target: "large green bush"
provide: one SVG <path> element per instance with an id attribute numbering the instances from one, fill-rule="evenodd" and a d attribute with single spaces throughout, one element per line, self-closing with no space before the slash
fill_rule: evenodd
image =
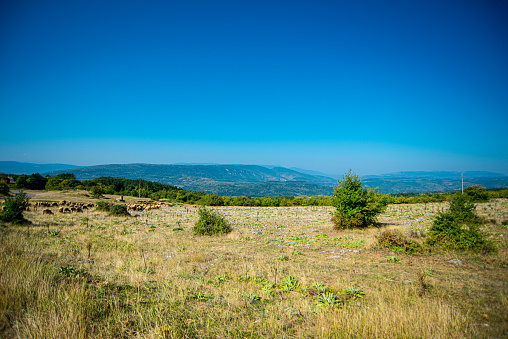
<path id="1" fill-rule="evenodd" d="M 108 203 L 103 201 L 98 201 L 96 205 L 96 210 L 99 211 L 109 212 L 111 208 L 111 204 Z"/>
<path id="2" fill-rule="evenodd" d="M 199 218 L 193 228 L 193 233 L 200 235 L 217 235 L 231 233 L 232 229 L 228 222 L 227 222 L 223 216 L 211 210 L 201 207 L 198 212 Z"/>
<path id="3" fill-rule="evenodd" d="M 450 202 L 450 206 L 448 210 L 437 215 L 428 233 L 427 244 L 434 245 L 438 244 L 450 249 L 468 250 L 474 252 L 480 252 L 487 253 L 496 251 L 494 244 L 487 239 L 487 234 L 479 229 L 480 225 L 484 223 L 484 219 L 475 214 L 475 205 L 465 195 L 459 194 L 453 197 Z"/>
<path id="4" fill-rule="evenodd" d="M 487 201 L 488 199 L 488 194 L 485 188 L 480 185 L 474 185 L 467 187 L 465 190 L 465 192 L 470 199 L 474 201 Z"/>
<path id="5" fill-rule="evenodd" d="M 0 180 L 0 194 L 3 195 L 8 195 L 10 189 L 8 183 L 4 180 Z"/>
<path id="6" fill-rule="evenodd" d="M 351 169 L 343 178 L 334 189 L 333 203 L 336 208 L 331 221 L 335 224 L 334 228 L 338 229 L 361 228 L 376 224 L 377 222 L 377 215 L 381 213 L 385 210 L 387 204 L 381 195 L 370 189 L 364 189 L 361 181 L 357 175 L 352 173 Z"/>
<path id="7" fill-rule="evenodd" d="M 20 223 L 24 223 L 29 221 L 24 218 L 23 213 L 29 204 L 29 197 L 24 193 L 20 193 L 13 198 L 9 197 L 5 197 L 5 204 L 3 210 L 0 214 L 0 220 L 5 222 Z"/>
<path id="8" fill-rule="evenodd" d="M 117 204 L 110 206 L 109 213 L 114 216 L 131 216 L 127 209 L 126 205 L 122 204 Z"/>

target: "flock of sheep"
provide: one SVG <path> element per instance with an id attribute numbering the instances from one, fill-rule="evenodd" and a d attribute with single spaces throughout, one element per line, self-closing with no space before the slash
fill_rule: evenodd
<path id="1" fill-rule="evenodd" d="M 88 203 L 68 202 L 64 200 L 59 202 L 43 202 L 45 201 L 38 202 L 33 203 L 36 210 L 39 207 L 58 207 L 58 212 L 63 213 L 70 213 L 74 212 L 79 213 L 83 213 L 83 210 L 90 208 L 96 207 L 96 204 L 92 203 Z M 43 214 L 51 215 L 54 214 L 51 209 L 47 208 L 43 210 Z"/>
<path id="2" fill-rule="evenodd" d="M 58 212 L 63 213 L 81 213 L 85 210 L 90 208 L 97 207 L 97 205 L 93 203 L 86 203 L 70 202 L 64 200 L 59 202 L 50 202 L 40 201 L 33 204 L 36 211 L 38 207 L 58 207 Z M 171 207 L 174 205 L 170 203 L 160 202 L 156 202 L 150 201 L 146 202 L 145 201 L 132 204 L 126 204 L 127 210 L 130 211 L 139 211 L 139 212 L 152 210 L 155 209 L 159 209 L 163 206 Z M 42 214 L 52 215 L 54 214 L 52 210 L 48 208 L 42 210 Z"/>

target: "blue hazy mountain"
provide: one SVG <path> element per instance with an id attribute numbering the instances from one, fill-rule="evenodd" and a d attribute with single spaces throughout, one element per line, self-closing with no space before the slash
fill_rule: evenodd
<path id="1" fill-rule="evenodd" d="M 66 170 L 73 169 L 81 167 L 79 166 L 66 164 L 57 164 L 59 163 L 51 164 L 44 164 L 28 163 L 13 161 L 0 161 L 0 172 L 10 174 L 25 174 L 30 175 L 34 173 L 44 173 L 53 171 L 58 170 Z"/>

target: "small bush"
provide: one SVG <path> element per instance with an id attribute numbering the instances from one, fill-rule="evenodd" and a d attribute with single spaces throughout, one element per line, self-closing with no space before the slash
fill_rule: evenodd
<path id="1" fill-rule="evenodd" d="M 100 202 L 97 202 L 96 210 L 99 211 L 109 212 L 111 207 L 112 206 L 108 203 L 103 201 L 98 201 Z"/>
<path id="2" fill-rule="evenodd" d="M 109 210 L 110 215 L 115 216 L 130 216 L 130 214 L 127 210 L 127 209 L 126 205 L 120 204 L 116 205 L 112 205 Z"/>
<path id="3" fill-rule="evenodd" d="M 409 240 L 402 234 L 396 231 L 385 231 L 378 236 L 378 244 L 382 247 L 390 248 L 393 251 L 403 251 L 409 254 L 412 254 L 422 252 L 423 250 L 422 246 L 417 242 L 413 240 Z"/>
<path id="4" fill-rule="evenodd" d="M 29 221 L 24 218 L 23 213 L 29 205 L 29 197 L 24 193 L 20 193 L 13 198 L 6 196 L 5 201 L 4 210 L 0 214 L 0 220 L 5 222 L 18 223 L 25 223 Z"/>
<path id="5" fill-rule="evenodd" d="M 205 209 L 207 208 L 201 207 L 198 212 L 199 218 L 193 228 L 193 233 L 200 235 L 217 235 L 230 233 L 233 230 L 229 224 L 222 215 L 221 215 L 210 210 Z"/>
<path id="6" fill-rule="evenodd" d="M 487 239 L 487 234 L 479 229 L 480 224 L 486 221 L 474 213 L 475 205 L 467 197 L 460 195 L 456 195 L 451 200 L 449 209 L 445 212 L 439 213 L 434 220 L 433 224 L 429 230 L 427 242 L 430 246 L 438 244 L 450 249 L 469 250 L 467 251 L 489 253 L 496 252 L 496 248 L 492 242 Z"/>

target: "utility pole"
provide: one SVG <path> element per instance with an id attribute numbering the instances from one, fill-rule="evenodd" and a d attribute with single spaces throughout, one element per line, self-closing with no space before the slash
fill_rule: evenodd
<path id="1" fill-rule="evenodd" d="M 141 182 L 141 177 L 140 175 L 139 181 L 138 196 L 138 198 L 140 198 L 140 194 Z"/>
<path id="2" fill-rule="evenodd" d="M 464 179 L 463 181 L 464 175 L 463 177 L 463 172 L 461 172 L 462 186 L 462 194 L 464 194 Z"/>

